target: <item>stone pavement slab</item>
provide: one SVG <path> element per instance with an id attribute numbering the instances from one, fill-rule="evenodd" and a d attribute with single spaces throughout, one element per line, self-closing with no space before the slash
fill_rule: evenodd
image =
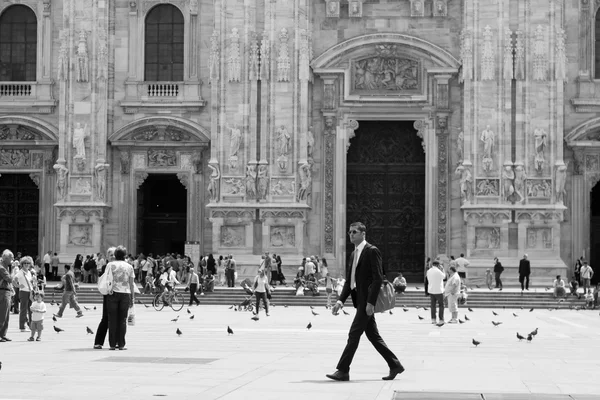
<path id="1" fill-rule="evenodd" d="M 447 399 L 476 395 L 480 398 L 515 400 L 520 398 L 569 399 L 590 400 L 600 393 L 600 379 L 595 377 L 600 365 L 600 318 L 598 311 L 536 310 L 530 313 L 517 310 L 490 309 L 460 310 L 460 319 L 467 313 L 470 320 L 463 324 L 436 326 L 429 323 L 429 311 L 411 308 L 408 312 L 395 311 L 393 315 L 379 313 L 376 318 L 382 336 L 406 367 L 406 372 L 390 382 L 380 380 L 387 372 L 387 365 L 363 336 L 350 372 L 351 382 L 332 382 L 324 374 L 333 372 L 346 341 L 354 309 L 345 307 L 351 315 L 334 316 L 324 308 L 316 309 L 318 316 L 313 316 L 309 307 L 273 307 L 270 318 L 261 313 L 259 322 L 251 321 L 251 313 L 234 311 L 225 306 L 200 306 L 189 308 L 196 318 L 190 321 L 187 307 L 178 313 L 137 307 L 137 325 L 128 328 L 127 351 L 93 350 L 93 335 L 86 335 L 86 326 L 95 331 L 101 316 L 101 310 L 89 311 L 79 320 L 70 309 L 55 325 L 65 330 L 58 334 L 53 331 L 51 317 L 46 319 L 42 342 L 27 342 L 30 333 L 19 332 L 17 318 L 12 314 L 8 335 L 14 342 L 0 344 L 0 399 L 42 400 L 73 399 L 142 399 L 159 398 L 196 399 L 329 399 L 357 399 L 374 400 L 409 399 L 408 394 L 434 400 L 436 394 L 445 394 Z M 531 343 L 516 340 L 516 332 L 525 336 L 536 328 L 539 333 Z M 473 337 L 482 343 L 477 348 L 471 344 Z M 234 335 L 227 335 L 227 325 L 234 330 Z M 50 315 L 58 308 L 48 304 Z M 491 320 L 504 322 L 495 328 Z M 170 322 L 176 315 L 180 315 L 178 322 Z M 313 327 L 309 331 L 306 327 L 310 321 Z M 181 337 L 174 332 L 181 329 Z"/>

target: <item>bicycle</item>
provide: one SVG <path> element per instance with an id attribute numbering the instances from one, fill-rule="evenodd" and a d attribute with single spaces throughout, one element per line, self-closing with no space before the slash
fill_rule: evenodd
<path id="1" fill-rule="evenodd" d="M 154 296 L 153 301 L 153 306 L 156 311 L 160 311 L 166 306 L 170 306 L 175 312 L 180 311 L 183 307 L 185 301 L 183 295 L 178 292 L 174 289 L 175 290 L 164 293 L 164 299 L 163 296 L 163 292 L 159 292 Z"/>

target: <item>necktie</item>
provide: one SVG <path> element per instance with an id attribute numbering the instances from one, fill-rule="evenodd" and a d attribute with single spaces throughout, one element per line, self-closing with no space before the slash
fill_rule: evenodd
<path id="1" fill-rule="evenodd" d="M 354 289 L 356 286 L 355 276 L 358 259 L 359 253 L 358 248 L 356 248 L 354 252 L 354 256 L 351 273 L 351 289 Z"/>

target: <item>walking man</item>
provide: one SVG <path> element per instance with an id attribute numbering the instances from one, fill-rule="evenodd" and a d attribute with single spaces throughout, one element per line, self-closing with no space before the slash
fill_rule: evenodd
<path id="1" fill-rule="evenodd" d="M 352 262 L 348 266 L 346 274 L 346 281 L 336 304 L 332 309 L 332 314 L 337 315 L 347 298 L 351 296 L 353 304 L 356 309 L 356 313 L 349 332 L 347 344 L 337 365 L 337 372 L 325 375 L 330 379 L 338 381 L 348 381 L 350 367 L 361 337 L 364 332 L 371 343 L 388 364 L 389 374 L 381 379 L 386 380 L 393 380 L 397 375 L 403 373 L 404 369 L 399 360 L 387 346 L 379 334 L 374 314 L 375 306 L 383 279 L 383 273 L 381 253 L 376 247 L 366 242 L 366 226 L 360 222 L 350 224 L 349 234 L 351 242 L 356 246 L 351 257 Z"/>
<path id="2" fill-rule="evenodd" d="M 52 259 L 51 255 L 51 251 L 48 251 L 43 257 L 44 270 L 47 281 L 51 279 L 51 263 Z"/>
<path id="3" fill-rule="evenodd" d="M 6 337 L 6 335 L 8 329 L 9 323 L 11 303 L 11 298 L 14 294 L 12 283 L 13 280 L 9 272 L 14 256 L 10 250 L 7 249 L 2 252 L 2 258 L 0 264 L 0 342 L 7 342 L 12 340 Z"/>
<path id="4" fill-rule="evenodd" d="M 470 265 L 469 261 L 468 260 L 464 258 L 464 254 L 462 252 L 457 260 L 456 258 L 456 265 L 458 274 L 462 281 L 466 286 L 467 283 L 467 269 Z"/>
<path id="5" fill-rule="evenodd" d="M 65 269 L 67 272 L 61 279 L 63 282 L 64 291 L 62 297 L 62 301 L 57 314 L 54 316 L 58 318 L 63 318 L 63 313 L 67 305 L 75 309 L 77 313 L 76 317 L 79 318 L 83 316 L 83 314 L 77 301 L 77 297 L 74 274 L 71 270 L 69 265 L 65 265 Z"/>
<path id="6" fill-rule="evenodd" d="M 521 285 L 522 291 L 522 292 L 525 290 L 529 291 L 528 287 L 529 285 L 529 278 L 531 270 L 530 269 L 530 262 L 528 259 L 528 255 L 524 253 L 523 259 L 520 260 L 519 267 L 519 281 Z"/>

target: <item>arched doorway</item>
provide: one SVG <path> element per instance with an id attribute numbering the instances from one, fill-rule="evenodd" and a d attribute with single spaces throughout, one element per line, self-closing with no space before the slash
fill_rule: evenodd
<path id="1" fill-rule="evenodd" d="M 138 244 L 137 253 L 152 254 L 178 253 L 183 254 L 186 239 L 187 217 L 187 191 L 175 174 L 150 174 L 138 190 L 138 227 L 137 231 L 138 237 Z"/>
<path id="2" fill-rule="evenodd" d="M 347 163 L 346 220 L 348 225 L 356 221 L 362 221 L 367 227 L 367 240 L 381 249 L 383 265 L 389 278 L 400 272 L 412 281 L 421 281 L 423 277 L 423 262 L 425 255 L 425 155 L 413 121 L 359 121 L 359 127 L 355 132 L 356 136 L 350 140 L 351 145 L 347 155 Z M 352 249 L 352 245 L 348 241 L 347 248 Z"/>
<path id="3" fill-rule="evenodd" d="M 29 255 L 33 257 L 38 255 L 39 201 L 39 189 L 28 174 L 10 173 L 2 173 L 0 177 L 0 249 L 11 249 L 15 255 L 19 252 L 23 255 Z"/>
<path id="4" fill-rule="evenodd" d="M 595 285 L 600 279 L 600 184 L 596 184 L 590 194 L 590 252 L 589 263 L 592 267 L 594 271 L 594 275 L 592 281 Z"/>

